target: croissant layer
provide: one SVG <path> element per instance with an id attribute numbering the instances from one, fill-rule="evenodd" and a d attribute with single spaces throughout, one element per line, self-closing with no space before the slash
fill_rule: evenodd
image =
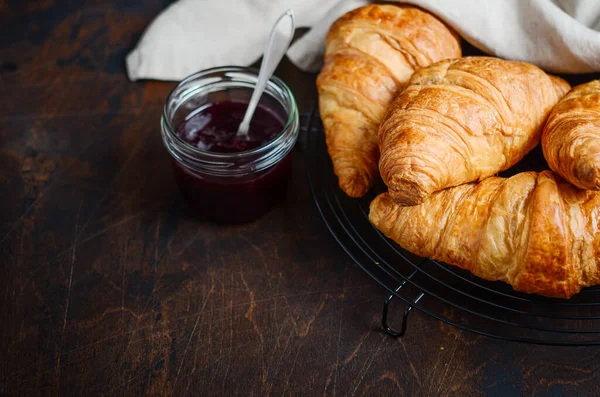
<path id="1" fill-rule="evenodd" d="M 582 189 L 600 190 L 600 81 L 596 80 L 575 87 L 555 106 L 548 117 L 542 136 L 542 147 L 547 161 L 552 170 L 571 183 Z"/>
<path id="2" fill-rule="evenodd" d="M 490 177 L 478 183 L 470 183 L 436 192 L 419 205 L 408 207 L 397 205 L 388 193 L 381 194 L 371 203 L 369 219 L 380 231 L 406 249 L 416 254 L 445 262 L 463 268 L 484 279 L 505 281 L 518 291 L 552 297 L 569 298 L 583 287 L 600 284 L 600 193 L 578 189 L 549 171 L 520 173 L 510 178 Z"/>
<path id="3" fill-rule="evenodd" d="M 379 146 L 381 153 L 379 168 L 383 180 L 388 186 L 390 196 L 400 205 L 416 205 L 431 194 L 442 189 L 484 179 L 512 166 L 539 143 L 542 126 L 551 109 L 570 87 L 564 80 L 548 75 L 534 65 L 488 57 L 465 57 L 458 59 L 442 61 L 419 70 L 412 77 L 407 87 L 394 99 L 379 129 Z"/>
<path id="4" fill-rule="evenodd" d="M 459 57 L 461 53 L 458 36 L 432 15 L 415 7 L 392 5 L 379 5 L 375 4 L 356 9 L 344 15 L 333 24 L 327 36 L 325 62 L 317 81 L 319 96 L 319 109 L 325 132 L 328 149 L 340 186 L 349 196 L 360 197 L 366 193 L 378 176 L 379 151 L 377 142 L 377 130 L 393 97 L 406 83 L 415 70 L 443 59 Z"/>

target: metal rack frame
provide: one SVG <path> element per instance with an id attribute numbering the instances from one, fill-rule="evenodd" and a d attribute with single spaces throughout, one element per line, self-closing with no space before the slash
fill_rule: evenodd
<path id="1" fill-rule="evenodd" d="M 383 304 L 382 327 L 390 336 L 401 337 L 407 332 L 409 315 L 413 308 L 458 328 L 490 337 L 519 342 L 553 345 L 600 345 L 600 288 L 587 288 L 569 300 L 552 299 L 516 292 L 508 285 L 501 282 L 491 282 L 477 278 L 467 271 L 432 260 L 415 256 L 388 239 L 368 222 L 369 204 L 376 195 L 386 188 L 381 182 L 363 198 L 353 199 L 347 196 L 339 189 L 326 148 L 323 129 L 317 109 L 303 116 L 302 139 L 303 150 L 309 154 L 306 158 L 306 173 L 316 207 L 332 235 L 355 263 L 389 292 Z M 395 297 L 406 304 L 398 331 L 389 326 L 389 305 Z M 540 150 L 533 152 L 519 163 L 521 168 L 538 170 L 546 167 Z M 511 173 L 520 172 L 518 166 Z"/>

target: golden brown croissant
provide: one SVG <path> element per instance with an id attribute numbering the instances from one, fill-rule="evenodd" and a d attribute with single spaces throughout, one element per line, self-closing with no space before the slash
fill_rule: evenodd
<path id="1" fill-rule="evenodd" d="M 551 169 L 576 186 L 583 189 L 600 190 L 600 81 L 596 80 L 573 88 L 553 109 L 549 115 L 542 134 L 542 146 L 545 157 Z"/>
<path id="2" fill-rule="evenodd" d="M 569 88 L 568 83 L 556 77 L 549 76 L 534 65 L 488 57 L 465 57 L 460 59 L 442 61 L 416 72 L 407 86 L 389 107 L 388 113 L 379 130 L 379 144 L 381 155 L 379 167 L 382 178 L 394 200 L 401 205 L 416 205 L 432 193 L 445 188 L 483 179 L 512 166 L 539 143 L 541 128 L 548 113 Z"/>
<path id="3" fill-rule="evenodd" d="M 459 57 L 461 53 L 458 37 L 432 15 L 415 7 L 392 5 L 370 5 L 349 12 L 336 21 L 331 27 L 327 37 L 325 63 L 317 80 L 320 113 L 325 130 L 328 149 L 340 186 L 349 196 L 360 197 L 366 193 L 376 178 L 379 155 L 377 143 L 377 130 L 388 106 L 399 87 L 404 85 L 416 69 L 443 59 Z"/>
<path id="4" fill-rule="evenodd" d="M 551 297 L 570 297 L 583 287 L 600 284 L 600 193 L 580 190 L 556 176 L 550 171 L 521 173 L 509 178 L 491 177 L 479 183 L 466 184 L 437 192 L 417 206 L 405 207 L 396 205 L 388 193 L 380 194 L 371 204 L 369 217 L 372 223 L 386 235 L 411 252 L 461 267 L 484 279 L 506 281 L 516 290 Z"/>

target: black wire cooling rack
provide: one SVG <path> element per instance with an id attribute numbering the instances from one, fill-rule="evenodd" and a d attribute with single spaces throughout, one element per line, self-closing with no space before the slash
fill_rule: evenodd
<path id="1" fill-rule="evenodd" d="M 392 336 L 398 337 L 411 330 L 408 324 L 409 314 L 413 308 L 459 328 L 479 334 L 506 340 L 530 343 L 556 345 L 600 345 L 600 288 L 588 288 L 568 300 L 551 299 L 516 292 L 508 285 L 501 282 L 490 282 L 477 278 L 467 271 L 432 260 L 413 255 L 382 235 L 368 220 L 369 205 L 372 199 L 385 188 L 381 182 L 365 197 L 358 199 L 349 198 L 339 188 L 327 152 L 322 125 L 316 108 L 310 115 L 306 115 L 302 136 L 308 179 L 317 208 L 333 236 L 355 263 L 390 293 L 383 303 L 382 328 Z M 507 174 L 528 170 L 539 170 L 547 168 L 539 149 L 533 151 Z M 388 324 L 388 309 L 391 301 L 396 298 L 403 301 L 406 306 L 402 318 L 392 320 L 397 327 L 393 328 Z"/>

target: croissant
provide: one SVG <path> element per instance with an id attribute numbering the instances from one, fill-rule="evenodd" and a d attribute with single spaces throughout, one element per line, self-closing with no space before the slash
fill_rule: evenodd
<path id="1" fill-rule="evenodd" d="M 570 88 L 564 80 L 548 75 L 534 65 L 488 57 L 465 57 L 460 59 L 442 61 L 416 72 L 407 86 L 389 107 L 387 115 L 379 128 L 379 145 L 381 152 L 379 170 L 392 198 L 400 205 L 416 205 L 432 193 L 445 188 L 483 179 L 511 167 L 539 143 L 542 126 L 550 110 Z"/>
<path id="2" fill-rule="evenodd" d="M 442 59 L 459 57 L 461 53 L 458 36 L 432 15 L 415 7 L 392 5 L 370 5 L 352 11 L 344 15 L 332 25 L 326 39 L 325 63 L 317 79 L 319 98 L 319 109 L 325 132 L 328 149 L 341 189 L 351 197 L 360 197 L 366 193 L 378 176 L 377 168 L 379 156 L 377 141 L 377 130 L 389 104 L 400 87 L 404 86 L 415 70 Z"/>
<path id="3" fill-rule="evenodd" d="M 596 80 L 575 87 L 556 105 L 550 113 L 542 134 L 542 146 L 545 158 L 552 170 L 571 183 L 582 189 L 600 190 L 600 81 Z"/>
<path id="4" fill-rule="evenodd" d="M 380 194 L 371 204 L 369 219 L 380 231 L 409 251 L 461 267 L 484 279 L 505 281 L 518 291 L 552 297 L 569 298 L 583 287 L 600 284 L 600 192 L 580 190 L 548 171 L 539 172 L 524 172 L 509 178 L 491 177 L 478 183 L 469 183 L 437 192 L 417 206 L 405 207 L 397 205 L 387 193 Z"/>

